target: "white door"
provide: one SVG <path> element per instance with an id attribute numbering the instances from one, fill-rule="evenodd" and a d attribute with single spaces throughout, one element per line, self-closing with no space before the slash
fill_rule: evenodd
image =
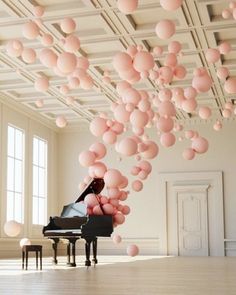
<path id="1" fill-rule="evenodd" d="M 189 192 L 188 191 L 184 192 L 177 192 L 177 223 L 178 245 L 178 252 L 179 256 L 209 256 L 208 239 L 208 227 L 207 204 L 207 196 L 206 192 L 193 191 Z"/>

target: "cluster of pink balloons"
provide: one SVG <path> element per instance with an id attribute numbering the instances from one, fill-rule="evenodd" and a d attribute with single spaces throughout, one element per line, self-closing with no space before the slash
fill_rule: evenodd
<path id="1" fill-rule="evenodd" d="M 233 17 L 236 21 L 236 1 L 230 1 L 227 9 L 226 7 L 222 12 L 222 17 L 225 19 L 229 19 Z"/>

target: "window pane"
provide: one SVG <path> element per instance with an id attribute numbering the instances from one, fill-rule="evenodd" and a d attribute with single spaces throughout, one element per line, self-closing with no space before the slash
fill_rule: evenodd
<path id="1" fill-rule="evenodd" d="M 15 217 L 14 219 L 19 222 L 20 222 L 24 221 L 22 219 L 23 210 L 22 209 L 22 195 L 18 193 L 15 193 Z"/>
<path id="2" fill-rule="evenodd" d="M 38 196 L 44 197 L 45 195 L 45 177 L 44 170 L 43 168 L 39 168 L 39 189 Z"/>
<path id="3" fill-rule="evenodd" d="M 8 155 L 14 157 L 14 141 L 15 143 L 14 136 L 14 128 L 10 126 L 8 126 Z"/>
<path id="4" fill-rule="evenodd" d="M 12 192 L 7 192 L 7 221 L 15 219 L 14 218 L 14 193 Z"/>
<path id="5" fill-rule="evenodd" d="M 44 219 L 45 207 L 45 202 L 43 198 L 39 198 L 39 217 L 38 224 L 44 225 L 42 224 L 44 224 L 45 217 Z"/>
<path id="6" fill-rule="evenodd" d="M 38 196 L 39 192 L 38 183 L 38 168 L 37 166 L 33 166 L 33 196 Z"/>
<path id="7" fill-rule="evenodd" d="M 21 131 L 17 129 L 15 129 L 15 157 L 18 159 L 23 159 L 23 135 L 22 131 Z"/>
<path id="8" fill-rule="evenodd" d="M 39 166 L 44 167 L 45 167 L 45 142 L 41 140 L 39 142 Z"/>
<path id="9" fill-rule="evenodd" d="M 39 150 L 38 146 L 39 148 L 39 143 L 37 138 L 34 138 L 33 141 L 33 163 L 34 165 L 38 165 L 39 163 L 39 157 L 38 159 L 39 155 Z"/>
<path id="10" fill-rule="evenodd" d="M 7 190 L 9 190 L 13 191 L 14 189 L 14 159 L 9 157 L 8 156 L 7 165 Z"/>
<path id="11" fill-rule="evenodd" d="M 33 224 L 38 224 L 38 199 L 37 197 L 33 197 L 33 217 L 32 215 L 33 219 Z"/>
<path id="12" fill-rule="evenodd" d="M 22 192 L 22 179 L 23 175 L 22 170 L 22 162 L 19 160 L 15 160 L 15 192 Z"/>

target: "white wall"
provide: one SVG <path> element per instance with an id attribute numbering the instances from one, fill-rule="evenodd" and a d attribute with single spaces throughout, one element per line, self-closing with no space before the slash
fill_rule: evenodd
<path id="1" fill-rule="evenodd" d="M 126 203 L 131 206 L 131 212 L 124 225 L 118 227 L 115 231 L 120 234 L 126 239 L 147 241 L 147 247 L 151 246 L 157 248 L 152 251 L 158 254 L 158 240 L 161 222 L 158 215 L 159 208 L 158 203 L 158 189 L 157 184 L 158 174 L 162 172 L 214 171 L 223 171 L 224 195 L 225 233 L 225 238 L 230 239 L 236 239 L 236 168 L 236 158 L 235 154 L 236 148 L 236 139 L 235 135 L 236 125 L 235 121 L 225 122 L 223 129 L 219 132 L 214 131 L 211 124 L 207 123 L 203 123 L 199 125 L 186 126 L 185 130 L 192 129 L 198 130 L 200 134 L 209 140 L 209 149 L 207 153 L 202 155 L 197 155 L 195 159 L 191 161 L 182 160 L 182 152 L 184 148 L 190 146 L 190 141 L 184 140 L 181 142 L 177 141 L 174 147 L 168 148 L 164 148 L 159 144 L 160 149 L 159 154 L 156 159 L 152 160 L 153 169 L 152 173 L 144 183 L 144 189 L 138 193 L 132 191 Z M 96 140 L 87 129 L 80 132 L 63 133 L 59 134 L 59 208 L 66 204 L 74 201 L 78 192 L 78 184 L 87 173 L 87 169 L 80 166 L 78 162 L 78 154 L 83 150 L 89 148 L 90 144 Z M 120 161 L 118 156 L 113 147 L 111 147 L 104 161 L 111 168 L 118 168 L 127 176 L 135 160 L 125 158 Z M 159 142 L 157 135 L 154 131 L 148 129 L 150 137 Z M 229 256 L 236 254 L 235 250 L 226 252 Z M 227 245 L 233 247 L 234 242 Z M 132 175 L 129 180 L 135 179 Z M 182 135 L 180 132 L 177 136 Z"/>

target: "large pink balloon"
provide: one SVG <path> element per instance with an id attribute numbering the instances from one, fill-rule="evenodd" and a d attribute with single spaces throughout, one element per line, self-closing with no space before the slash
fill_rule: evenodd
<path id="1" fill-rule="evenodd" d="M 107 151 L 105 145 L 103 143 L 97 142 L 95 143 L 94 143 L 90 146 L 89 150 L 91 151 L 95 154 L 96 158 L 96 160 L 102 159 L 106 154 Z"/>
<path id="2" fill-rule="evenodd" d="M 141 51 L 135 55 L 133 62 L 133 65 L 136 71 L 137 70 L 139 72 L 147 71 L 151 70 L 154 66 L 154 59 L 152 55 L 149 52 Z"/>
<path id="3" fill-rule="evenodd" d="M 231 77 L 227 79 L 224 85 L 224 90 L 229 94 L 235 94 L 236 92 L 236 78 L 232 77 Z"/>
<path id="4" fill-rule="evenodd" d="M 158 109 L 159 113 L 161 116 L 165 116 L 172 117 L 176 115 L 176 110 L 172 102 L 170 101 L 164 101 L 160 103 Z"/>
<path id="5" fill-rule="evenodd" d="M 89 194 L 87 194 L 84 200 L 84 202 L 89 208 L 93 208 L 95 206 L 99 204 L 98 200 L 95 194 L 91 193 Z"/>
<path id="6" fill-rule="evenodd" d="M 106 130 L 107 132 L 108 127 L 106 123 L 106 119 L 98 117 L 97 117 L 93 119 L 90 124 L 90 130 L 93 135 L 98 137 L 99 136 L 103 135 Z"/>
<path id="7" fill-rule="evenodd" d="M 125 14 L 130 14 L 134 12 L 137 8 L 138 4 L 138 0 L 118 0 L 117 2 L 117 6 L 120 11 Z"/>
<path id="8" fill-rule="evenodd" d="M 132 182 L 132 189 L 137 192 L 141 191 L 143 188 L 143 184 L 140 180 L 136 180 Z"/>
<path id="9" fill-rule="evenodd" d="M 206 50 L 205 56 L 206 58 L 209 63 L 214 63 L 218 62 L 220 58 L 220 54 L 219 50 L 210 48 Z"/>
<path id="10" fill-rule="evenodd" d="M 74 32 L 76 28 L 76 24 L 74 20 L 71 18 L 64 18 L 61 22 L 60 27 L 61 25 L 61 29 L 64 33 L 69 34 L 73 33 Z"/>
<path id="11" fill-rule="evenodd" d="M 159 38 L 164 40 L 168 39 L 174 35 L 175 33 L 175 25 L 173 21 L 167 19 L 159 21 L 157 25 L 156 26 L 156 30 L 155 28 L 156 33 Z"/>
<path id="12" fill-rule="evenodd" d="M 105 173 L 106 173 L 107 169 L 106 165 L 104 163 L 100 162 L 96 161 L 98 162 L 96 162 L 91 166 L 89 166 L 89 170 L 88 172 L 90 177 L 94 178 L 95 177 L 99 178 L 103 178 Z"/>
<path id="13" fill-rule="evenodd" d="M 160 141 L 163 146 L 168 147 L 173 146 L 175 143 L 176 139 L 174 135 L 175 134 L 173 134 L 169 132 L 170 133 L 162 133 L 161 138 L 160 136 Z"/>
<path id="14" fill-rule="evenodd" d="M 94 153 L 90 151 L 82 151 L 79 155 L 79 163 L 84 167 L 88 167 L 94 164 L 94 163 L 96 159 L 96 157 Z"/>
<path id="15" fill-rule="evenodd" d="M 182 155 L 185 160 L 192 160 L 195 156 L 195 151 L 191 148 L 186 148 L 183 152 L 183 154 Z"/>
<path id="16" fill-rule="evenodd" d="M 57 55 L 50 49 L 43 49 L 40 51 L 39 58 L 41 63 L 45 66 L 49 68 L 55 67 L 57 64 Z"/>
<path id="17" fill-rule="evenodd" d="M 172 118 L 168 117 L 167 118 L 165 117 L 160 117 L 157 122 L 156 125 L 157 128 L 162 132 L 169 132 L 173 129 L 174 125 L 174 122 Z"/>
<path id="18" fill-rule="evenodd" d="M 129 137 L 125 137 L 127 138 L 123 138 L 119 143 L 118 148 L 119 153 L 126 156 L 131 156 L 137 153 L 137 146 L 138 148 L 136 141 Z"/>
<path id="19" fill-rule="evenodd" d="M 208 142 L 205 138 L 201 137 L 197 137 L 192 140 L 192 149 L 197 153 L 204 153 L 208 150 L 208 146 L 209 146 Z"/>
<path id="20" fill-rule="evenodd" d="M 19 57 L 22 53 L 23 49 L 23 45 L 21 41 L 17 40 L 11 40 L 7 43 L 6 48 L 6 50 L 8 55 L 14 57 Z"/>
<path id="21" fill-rule="evenodd" d="M 109 188 L 117 188 L 121 184 L 123 180 L 122 178 L 122 174 L 116 169 L 110 169 L 105 173 L 104 178 L 105 185 Z"/>
<path id="22" fill-rule="evenodd" d="M 36 58 L 36 53 L 34 49 L 30 48 L 24 48 L 22 52 L 22 55 L 21 55 L 24 62 L 28 63 L 30 64 L 35 62 Z"/>
<path id="23" fill-rule="evenodd" d="M 127 111 L 124 104 L 121 104 L 117 106 L 116 107 L 114 111 L 114 116 L 117 121 L 121 123 L 125 123 L 129 121 L 130 117 L 130 112 Z"/>
<path id="24" fill-rule="evenodd" d="M 113 60 L 113 64 L 114 68 L 118 71 L 126 71 L 132 68 L 132 58 L 127 53 L 123 52 L 119 52 L 114 56 Z"/>
<path id="25" fill-rule="evenodd" d="M 210 76 L 209 76 L 207 72 L 205 72 L 205 73 L 199 76 L 194 76 L 192 82 L 192 87 L 193 87 L 200 93 L 208 92 L 210 89 L 212 85 L 212 80 Z"/>
<path id="26" fill-rule="evenodd" d="M 73 72 L 75 70 L 77 61 L 76 56 L 72 53 L 66 52 L 62 52 L 58 57 L 57 62 L 57 66 L 58 68 L 62 73 L 69 74 Z"/>
<path id="27" fill-rule="evenodd" d="M 31 21 L 28 22 L 23 25 L 22 32 L 23 36 L 28 39 L 33 39 L 37 38 L 37 37 L 39 34 L 39 28 L 35 22 Z"/>
<path id="28" fill-rule="evenodd" d="M 107 203 L 102 206 L 105 214 L 110 215 L 112 215 L 114 211 L 114 209 L 113 205 L 112 205 L 108 203 Z"/>
<path id="29" fill-rule="evenodd" d="M 211 114 L 211 109 L 208 107 L 203 107 L 205 106 L 201 107 L 200 106 L 198 113 L 200 118 L 205 119 L 206 119 L 210 118 Z"/>
<path id="30" fill-rule="evenodd" d="M 131 87 L 129 88 L 127 88 L 124 92 L 122 96 L 122 98 L 123 102 L 127 104 L 128 103 L 132 103 L 133 105 L 137 105 L 141 99 L 141 96 L 139 92 L 135 89 Z"/>
<path id="31" fill-rule="evenodd" d="M 182 4 L 183 0 L 160 0 L 160 4 L 163 8 L 164 9 L 168 11 L 170 11 L 177 10 Z"/>
<path id="32" fill-rule="evenodd" d="M 6 235 L 8 235 L 10 237 L 15 237 L 19 235 L 22 229 L 22 225 L 16 221 L 14 220 L 10 220 L 8 221 L 4 224 L 4 228 L 3 228 Z"/>
<path id="33" fill-rule="evenodd" d="M 156 157 L 159 151 L 159 149 L 156 143 L 152 141 L 146 141 L 145 143 L 147 147 L 147 148 L 143 153 L 142 151 L 141 156 L 145 159 L 152 159 Z"/>
<path id="34" fill-rule="evenodd" d="M 114 144 L 116 142 L 117 138 L 117 136 L 115 132 L 111 130 L 106 130 L 108 131 L 105 131 L 102 138 L 104 142 L 104 143 L 109 144 Z"/>
<path id="35" fill-rule="evenodd" d="M 149 120 L 147 113 L 141 111 L 137 109 L 133 110 L 133 111 L 130 116 L 130 122 L 132 125 L 136 127 L 141 128 L 145 127 L 148 122 L 148 118 Z"/>
<path id="36" fill-rule="evenodd" d="M 64 47 L 65 51 L 69 52 L 74 53 L 79 50 L 80 46 L 80 41 L 78 37 L 74 35 L 70 35 L 65 38 L 65 40 Z"/>
<path id="37" fill-rule="evenodd" d="M 43 92 L 48 90 L 49 86 L 49 81 L 47 77 L 40 77 L 36 78 L 34 85 L 35 89 L 38 91 Z"/>

